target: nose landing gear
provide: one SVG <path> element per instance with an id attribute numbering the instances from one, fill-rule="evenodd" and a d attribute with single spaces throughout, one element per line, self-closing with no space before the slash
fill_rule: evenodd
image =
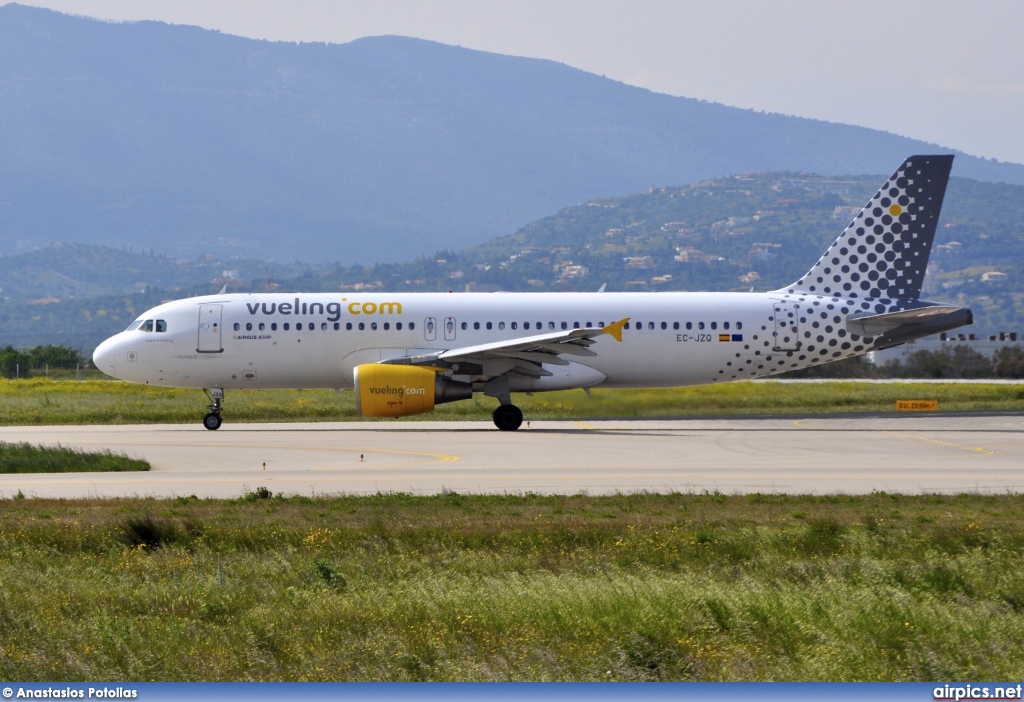
<path id="1" fill-rule="evenodd" d="M 207 406 L 208 413 L 204 417 L 202 421 L 205 428 L 209 430 L 218 430 L 222 424 L 222 419 L 221 415 L 224 392 L 223 388 L 213 388 L 208 390 L 204 390 L 211 401 Z"/>

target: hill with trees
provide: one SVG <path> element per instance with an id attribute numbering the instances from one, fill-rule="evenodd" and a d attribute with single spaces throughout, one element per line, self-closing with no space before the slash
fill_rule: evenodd
<path id="1" fill-rule="evenodd" d="M 444 250 L 409 261 L 368 265 L 280 263 L 209 255 L 188 259 L 95 246 L 58 244 L 29 253 L 0 258 L 0 344 L 23 348 L 36 345 L 65 344 L 89 351 L 104 338 L 128 325 L 138 314 L 164 300 L 214 293 L 225 287 L 231 292 L 258 291 L 593 291 L 604 285 L 612 291 L 712 290 L 734 291 L 778 289 L 805 273 L 863 205 L 884 176 L 827 177 L 798 173 L 746 173 L 678 188 L 655 188 L 641 194 L 595 199 L 556 212 L 503 237 L 458 251 Z M 976 316 L 970 331 L 979 335 L 1024 330 L 1024 187 L 951 179 L 925 283 L 925 298 L 971 306 Z"/>

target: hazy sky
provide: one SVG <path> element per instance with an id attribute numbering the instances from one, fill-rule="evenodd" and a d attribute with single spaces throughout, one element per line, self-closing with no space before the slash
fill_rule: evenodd
<path id="1" fill-rule="evenodd" d="M 271 40 L 345 42 L 364 36 L 391 34 L 412 36 L 504 54 L 547 58 L 651 90 L 743 107 L 867 126 L 933 142 L 980 156 L 1024 163 L 1024 0 L 1012 0 L 552 0 L 20 0 L 28 4 L 71 13 L 118 20 L 152 19 L 217 29 L 227 33 Z"/>

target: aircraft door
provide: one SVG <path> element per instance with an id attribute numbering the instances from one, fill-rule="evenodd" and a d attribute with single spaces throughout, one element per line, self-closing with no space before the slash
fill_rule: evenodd
<path id="1" fill-rule="evenodd" d="M 456 337 L 456 321 L 454 317 L 446 317 L 444 323 L 444 337 L 446 341 L 454 341 Z"/>
<path id="2" fill-rule="evenodd" d="M 426 341 L 436 341 L 436 319 L 433 317 L 426 317 L 424 325 L 424 333 Z"/>
<path id="3" fill-rule="evenodd" d="M 222 323 L 222 304 L 200 304 L 199 309 L 198 338 L 197 353 L 218 353 L 223 352 L 221 331 Z"/>
<path id="4" fill-rule="evenodd" d="M 799 313 L 798 305 L 788 301 L 775 300 L 773 304 L 775 329 L 773 351 L 794 351 L 800 348 L 798 319 Z"/>

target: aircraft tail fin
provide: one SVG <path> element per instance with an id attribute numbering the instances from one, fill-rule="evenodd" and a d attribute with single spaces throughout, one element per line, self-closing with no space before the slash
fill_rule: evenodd
<path id="1" fill-rule="evenodd" d="M 910 156 L 885 183 L 818 261 L 801 279 L 779 291 L 851 298 L 894 299 L 919 299 L 953 159 L 952 155 Z"/>

